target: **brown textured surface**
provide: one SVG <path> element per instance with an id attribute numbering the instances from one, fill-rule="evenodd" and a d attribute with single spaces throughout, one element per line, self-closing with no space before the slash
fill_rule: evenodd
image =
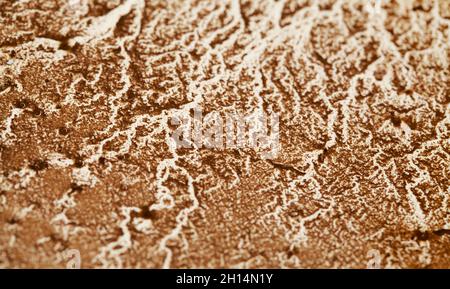
<path id="1" fill-rule="evenodd" d="M 382 267 L 450 267 L 450 148 L 449 67 L 450 1 L 384 1 L 379 10 L 365 1 L 208 1 L 105 1 L 0 1 L 0 267 L 65 267 L 58 254 L 69 248 L 81 251 L 82 267 L 356 267 L 367 267 L 369 250 L 379 251 Z M 250 110 L 257 106 L 280 114 L 281 151 L 275 160 L 263 160 L 251 150 L 175 150 L 166 143 L 170 129 L 167 121 L 173 112 L 197 105 L 209 111 Z"/>

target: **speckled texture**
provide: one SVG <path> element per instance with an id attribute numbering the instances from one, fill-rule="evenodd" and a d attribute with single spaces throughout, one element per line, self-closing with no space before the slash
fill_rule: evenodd
<path id="1" fill-rule="evenodd" d="M 72 248 L 80 251 L 81 267 L 214 268 L 308 268 L 313 267 L 366 268 L 377 251 L 380 267 L 423 268 L 450 268 L 450 110 L 449 105 L 450 1 L 355 1 L 313 0 L 261 1 L 183 0 L 159 1 L 129 0 L 12 1 L 0 0 L 0 267 L 66 267 L 60 253 Z M 179 149 L 170 145 L 171 115 L 200 106 L 205 112 L 248 111 L 259 109 L 280 114 L 280 150 L 276 159 L 264 160 L 253 149 Z"/>

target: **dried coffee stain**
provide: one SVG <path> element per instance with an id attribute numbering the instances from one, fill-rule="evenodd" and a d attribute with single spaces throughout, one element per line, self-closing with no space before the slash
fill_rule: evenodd
<path id="1" fill-rule="evenodd" d="M 449 6 L 446 0 L 414 1 L 385 1 L 378 7 L 375 1 L 161 1 L 128 0 L 120 1 L 39 2 L 9 2 L 0 5 L 0 69 L 0 267 L 65 267 L 54 258 L 66 248 L 77 248 L 81 253 L 83 267 L 355 267 L 367 267 L 367 251 L 378 249 L 385 267 L 450 267 L 450 176 L 449 53 Z M 253 150 L 226 151 L 202 149 L 179 150 L 167 143 L 171 115 L 196 107 L 219 112 L 262 110 L 280 113 L 281 149 L 276 159 L 265 161 Z"/>

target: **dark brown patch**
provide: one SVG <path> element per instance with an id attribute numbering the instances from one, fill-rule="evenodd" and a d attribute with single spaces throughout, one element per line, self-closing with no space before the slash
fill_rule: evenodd
<path id="1" fill-rule="evenodd" d="M 71 131 L 67 128 L 65 127 L 60 127 L 58 130 L 59 134 L 65 136 Z"/>
<path id="2" fill-rule="evenodd" d="M 35 160 L 29 165 L 30 169 L 34 170 L 35 171 L 41 171 L 47 169 L 49 166 L 47 162 L 48 161 L 42 160 Z"/>

